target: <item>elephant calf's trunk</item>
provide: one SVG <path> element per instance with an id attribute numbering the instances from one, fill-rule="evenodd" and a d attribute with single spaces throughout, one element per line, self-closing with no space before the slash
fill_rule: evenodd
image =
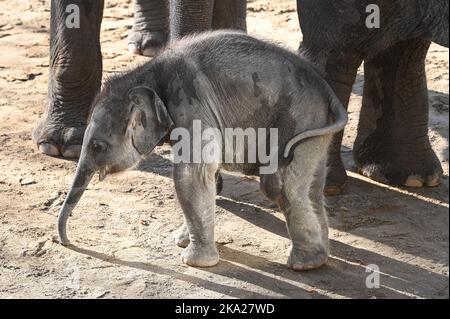
<path id="1" fill-rule="evenodd" d="M 70 190 L 64 202 L 59 214 L 58 223 L 58 231 L 59 237 L 61 244 L 65 245 L 69 245 L 69 242 L 66 231 L 67 222 L 68 218 L 71 214 L 74 208 L 83 194 L 94 174 L 95 170 L 92 169 L 83 164 L 83 160 L 81 158 L 77 168 L 75 177 Z"/>

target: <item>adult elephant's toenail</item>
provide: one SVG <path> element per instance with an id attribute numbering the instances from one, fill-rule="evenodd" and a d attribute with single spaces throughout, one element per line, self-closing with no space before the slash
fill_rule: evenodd
<path id="1" fill-rule="evenodd" d="M 424 183 L 423 178 L 417 175 L 410 175 L 404 184 L 406 187 L 419 188 L 423 187 Z"/>
<path id="2" fill-rule="evenodd" d="M 60 154 L 60 153 L 57 147 L 51 144 L 47 143 L 40 143 L 39 146 L 39 151 L 43 153 L 44 154 L 52 156 L 59 156 Z"/>
<path id="3" fill-rule="evenodd" d="M 156 56 L 157 51 L 158 53 L 159 48 L 152 47 L 148 47 L 143 50 L 142 55 L 148 57 L 152 57 Z"/>
<path id="4" fill-rule="evenodd" d="M 327 196 L 333 196 L 341 194 L 343 190 L 343 186 L 332 185 L 328 186 L 327 184 L 324 189 L 324 194 Z"/>
<path id="5" fill-rule="evenodd" d="M 82 145 L 73 145 L 65 148 L 62 153 L 62 156 L 66 158 L 77 158 L 80 156 L 81 150 Z"/>
<path id="6" fill-rule="evenodd" d="M 128 46 L 128 51 L 132 54 L 139 55 L 141 54 L 140 50 L 140 46 L 136 43 L 129 43 Z"/>
<path id="7" fill-rule="evenodd" d="M 434 174 L 432 175 L 427 177 L 426 181 L 426 185 L 429 187 L 436 187 L 440 185 L 441 183 L 441 178 L 440 174 Z"/>

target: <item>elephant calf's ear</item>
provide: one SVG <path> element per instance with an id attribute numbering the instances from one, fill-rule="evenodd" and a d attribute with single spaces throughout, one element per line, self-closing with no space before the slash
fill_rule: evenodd
<path id="1" fill-rule="evenodd" d="M 167 134 L 174 124 L 164 104 L 157 94 L 152 89 L 145 87 L 138 87 L 130 90 L 128 94 L 129 100 L 133 103 L 128 127 L 131 129 L 131 136 L 134 148 L 142 155 L 150 153 L 153 149 Z"/>
<path id="2" fill-rule="evenodd" d="M 148 109 L 152 110 L 155 114 L 159 124 L 164 127 L 170 127 L 174 124 L 164 104 L 160 98 L 155 91 L 147 87 L 137 87 L 130 90 L 128 94 L 129 98 L 133 104 L 137 106 L 142 110 Z"/>

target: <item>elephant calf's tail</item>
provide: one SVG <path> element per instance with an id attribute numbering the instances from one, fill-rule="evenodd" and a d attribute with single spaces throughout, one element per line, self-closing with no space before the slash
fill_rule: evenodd
<path id="1" fill-rule="evenodd" d="M 284 156 L 286 159 L 289 155 L 291 149 L 298 143 L 305 139 L 317 136 L 320 136 L 337 133 L 343 130 L 348 121 L 348 117 L 347 113 L 345 109 L 330 87 L 328 87 L 329 92 L 330 96 L 330 105 L 329 103 L 330 110 L 334 118 L 334 123 L 322 128 L 305 131 L 295 136 L 289 140 L 285 147 Z"/>

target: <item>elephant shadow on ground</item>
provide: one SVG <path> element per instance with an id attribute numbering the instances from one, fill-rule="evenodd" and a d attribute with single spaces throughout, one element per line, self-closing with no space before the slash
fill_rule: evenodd
<path id="1" fill-rule="evenodd" d="M 120 259 L 110 255 L 92 250 L 79 247 L 70 244 L 67 248 L 79 253 L 116 265 L 124 266 L 149 272 L 162 275 L 165 275 L 175 279 L 194 284 L 209 290 L 225 294 L 237 298 L 265 298 L 267 296 L 247 290 L 223 284 L 211 282 L 211 281 L 203 279 L 197 276 L 187 274 L 152 264 L 143 262 L 134 262 Z"/>
<path id="2" fill-rule="evenodd" d="M 106 262 L 167 276 L 213 291 L 237 298 L 266 298 L 270 296 L 265 294 L 253 291 L 249 288 L 243 288 L 204 279 L 204 275 L 196 275 L 210 273 L 234 280 L 238 280 L 264 289 L 281 297 L 298 298 L 327 298 L 323 292 L 331 293 L 335 296 L 351 298 L 406 298 L 410 297 L 439 298 L 445 297 L 448 286 L 448 281 L 446 276 L 394 258 L 384 256 L 382 253 L 354 247 L 336 240 L 331 240 L 331 257 L 326 265 L 316 270 L 300 273 L 289 270 L 284 263 L 273 262 L 259 255 L 252 254 L 223 245 L 218 246 L 220 252 L 221 260 L 217 266 L 210 268 L 195 269 L 193 274 L 188 274 L 150 263 L 130 261 L 121 259 L 95 251 L 74 246 L 68 246 L 72 250 Z M 218 206 L 255 225 L 282 237 L 288 237 L 284 221 L 273 215 L 242 202 L 238 203 L 228 197 L 220 197 L 217 202 Z M 376 289 L 369 289 L 366 285 L 367 274 L 365 265 L 377 265 L 380 270 L 380 287 Z"/>
<path id="3" fill-rule="evenodd" d="M 351 174 L 346 193 L 340 196 L 328 198 L 330 227 L 340 232 L 346 232 L 371 244 L 375 249 L 357 248 L 336 240 L 331 240 L 331 258 L 326 266 L 312 272 L 308 272 L 299 277 L 295 273 L 287 271 L 282 273 L 290 280 L 301 279 L 302 283 L 310 284 L 321 289 L 329 289 L 335 284 L 340 287 L 347 282 L 348 290 L 337 292 L 349 297 L 361 296 L 361 291 L 377 296 L 402 297 L 414 296 L 423 297 L 443 297 L 448 289 L 446 276 L 399 259 L 386 256 L 395 254 L 383 254 L 384 249 L 393 252 L 398 251 L 410 256 L 411 260 L 420 258 L 448 266 L 448 204 L 441 202 L 429 197 L 389 187 L 375 184 L 368 180 L 355 174 Z M 288 238 L 285 221 L 266 211 L 272 207 L 265 199 L 258 200 L 258 206 L 246 204 L 246 201 L 228 186 L 237 180 L 235 176 L 224 180 L 225 189 L 217 202 L 218 206 L 255 225 L 283 237 Z M 382 287 L 375 292 L 365 287 L 366 265 L 376 265 L 380 268 Z M 239 258 L 243 253 L 224 248 L 221 257 L 236 261 L 251 261 L 251 268 L 266 267 L 267 261 L 259 263 L 259 257 Z M 258 192 L 258 184 L 248 181 L 242 187 L 247 193 Z M 329 278 L 334 278 L 331 282 L 325 279 L 326 284 L 320 285 L 320 277 Z"/>

